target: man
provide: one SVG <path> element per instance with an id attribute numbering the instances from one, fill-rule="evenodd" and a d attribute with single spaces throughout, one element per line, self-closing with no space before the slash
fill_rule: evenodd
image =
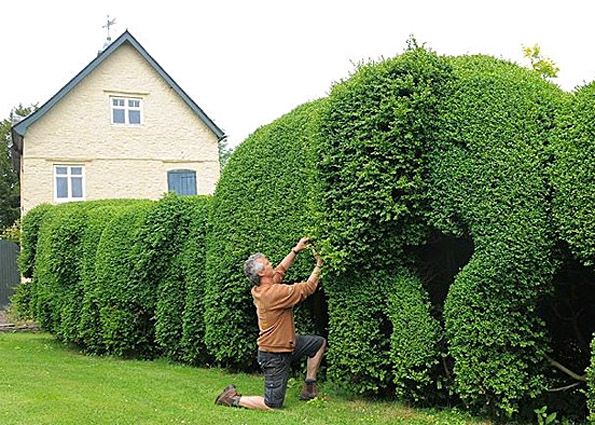
<path id="1" fill-rule="evenodd" d="M 292 362 L 307 356 L 307 370 L 305 382 L 300 395 L 300 400 L 308 400 L 317 397 L 316 377 L 326 346 L 326 340 L 319 336 L 296 336 L 293 315 L 293 307 L 313 293 L 318 285 L 322 263 L 320 256 L 316 253 L 316 265 L 307 281 L 289 285 L 283 284 L 283 277 L 299 253 L 308 247 L 310 240 L 303 237 L 277 267 L 273 268 L 268 259 L 262 254 L 258 253 L 249 257 L 244 266 L 245 273 L 254 285 L 251 292 L 257 311 L 259 330 L 257 360 L 263 371 L 265 381 L 264 396 L 242 396 L 238 394 L 234 385 L 228 385 L 217 398 L 215 403 L 221 405 L 265 410 L 282 407 L 285 395 Z"/>

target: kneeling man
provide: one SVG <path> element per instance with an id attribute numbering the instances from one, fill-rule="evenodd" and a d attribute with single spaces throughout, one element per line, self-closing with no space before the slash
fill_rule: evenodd
<path id="1" fill-rule="evenodd" d="M 266 257 L 259 253 L 250 256 L 244 266 L 245 273 L 254 285 L 251 292 L 257 312 L 259 331 L 257 360 L 264 373 L 264 396 L 241 396 L 234 385 L 228 385 L 216 399 L 216 404 L 265 410 L 282 407 L 285 396 L 291 363 L 307 356 L 307 370 L 305 382 L 300 395 L 300 400 L 308 400 L 317 397 L 316 377 L 326 346 L 325 338 L 318 336 L 304 336 L 296 335 L 293 317 L 293 307 L 315 292 L 318 285 L 322 263 L 320 256 L 315 253 L 316 265 L 307 281 L 288 285 L 283 283 L 284 275 L 293 263 L 297 254 L 308 247 L 309 238 L 302 238 L 275 269 Z"/>

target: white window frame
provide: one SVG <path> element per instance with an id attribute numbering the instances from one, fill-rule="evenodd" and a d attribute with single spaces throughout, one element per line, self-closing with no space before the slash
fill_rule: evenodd
<path id="1" fill-rule="evenodd" d="M 86 183 L 85 174 L 85 168 L 83 164 L 54 164 L 54 170 L 53 174 L 54 184 L 54 201 L 57 203 L 77 201 L 81 201 L 85 200 L 86 196 L 85 183 Z M 82 181 L 82 197 L 72 197 L 72 177 L 81 177 Z M 58 197 L 58 188 L 57 179 L 58 177 L 67 178 L 68 184 L 68 197 Z M 72 168 L 81 168 L 81 175 L 74 175 L 70 172 Z M 57 167 L 67 168 L 67 174 L 57 174 Z"/>
<path id="2" fill-rule="evenodd" d="M 121 126 L 126 126 L 137 127 L 142 125 L 144 121 L 143 106 L 143 100 L 141 97 L 125 96 L 109 96 L 110 114 L 110 121 L 112 125 Z M 124 123 L 118 123 L 114 122 L 114 109 L 124 109 Z M 129 123 L 129 110 L 139 111 L 140 119 L 140 123 Z M 124 106 L 117 106 L 113 104 L 114 100 L 124 100 Z M 129 100 L 138 101 L 140 106 L 134 107 L 129 106 Z"/>

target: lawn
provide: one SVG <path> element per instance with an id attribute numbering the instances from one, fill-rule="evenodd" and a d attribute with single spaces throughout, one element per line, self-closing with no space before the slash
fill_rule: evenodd
<path id="1" fill-rule="evenodd" d="M 166 361 L 141 361 L 85 356 L 58 343 L 49 334 L 15 333 L 0 333 L 0 424 L 54 425 L 71 424 L 239 424 L 405 424 L 489 424 L 456 411 L 433 411 L 417 410 L 395 403 L 367 401 L 345 397 L 322 386 L 324 398 L 305 403 L 298 400 L 299 384 L 293 385 L 288 391 L 285 409 L 273 412 L 258 412 L 214 406 L 213 401 L 219 391 L 228 383 L 235 383 L 243 394 L 260 394 L 262 390 L 262 379 L 260 375 L 231 374 L 219 369 L 200 369 L 170 363 Z"/>

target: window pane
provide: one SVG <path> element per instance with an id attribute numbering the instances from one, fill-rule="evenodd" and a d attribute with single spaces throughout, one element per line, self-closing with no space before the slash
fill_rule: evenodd
<path id="1" fill-rule="evenodd" d="M 180 194 L 187 195 L 196 195 L 196 184 L 195 177 L 194 173 L 189 173 L 187 174 L 182 176 L 182 193 Z"/>
<path id="2" fill-rule="evenodd" d="M 56 167 L 56 174 L 61 175 L 66 175 L 67 173 L 67 167 Z"/>
<path id="3" fill-rule="evenodd" d="M 56 179 L 57 193 L 57 198 L 68 198 L 68 182 L 67 178 L 63 177 L 57 177 Z"/>
<path id="4" fill-rule="evenodd" d="M 140 124 L 140 111 L 136 110 L 130 110 L 129 113 L 129 124 Z"/>
<path id="5" fill-rule="evenodd" d="M 71 167 L 71 175 L 82 175 L 82 167 Z"/>
<path id="6" fill-rule="evenodd" d="M 180 187 L 180 175 L 174 172 L 168 172 L 168 191 L 170 192 L 179 193 L 178 190 Z"/>
<path id="7" fill-rule="evenodd" d="M 114 106 L 118 106 L 118 99 L 112 98 L 112 105 Z"/>
<path id="8" fill-rule="evenodd" d="M 125 123 L 125 117 L 124 110 L 120 109 L 113 109 L 113 123 Z"/>
<path id="9" fill-rule="evenodd" d="M 72 179 L 71 177 L 72 189 L 72 197 L 75 198 L 82 198 L 83 196 L 82 178 L 80 177 L 73 177 Z"/>
<path id="10" fill-rule="evenodd" d="M 196 175 L 195 171 L 189 170 L 173 170 L 168 172 L 168 189 L 170 192 L 174 192 L 180 195 L 196 195 L 197 191 L 196 184 Z"/>
<path id="11" fill-rule="evenodd" d="M 140 105 L 140 101 L 138 100 L 134 100 L 130 99 L 129 101 L 128 99 L 128 105 L 129 107 L 138 108 Z"/>

